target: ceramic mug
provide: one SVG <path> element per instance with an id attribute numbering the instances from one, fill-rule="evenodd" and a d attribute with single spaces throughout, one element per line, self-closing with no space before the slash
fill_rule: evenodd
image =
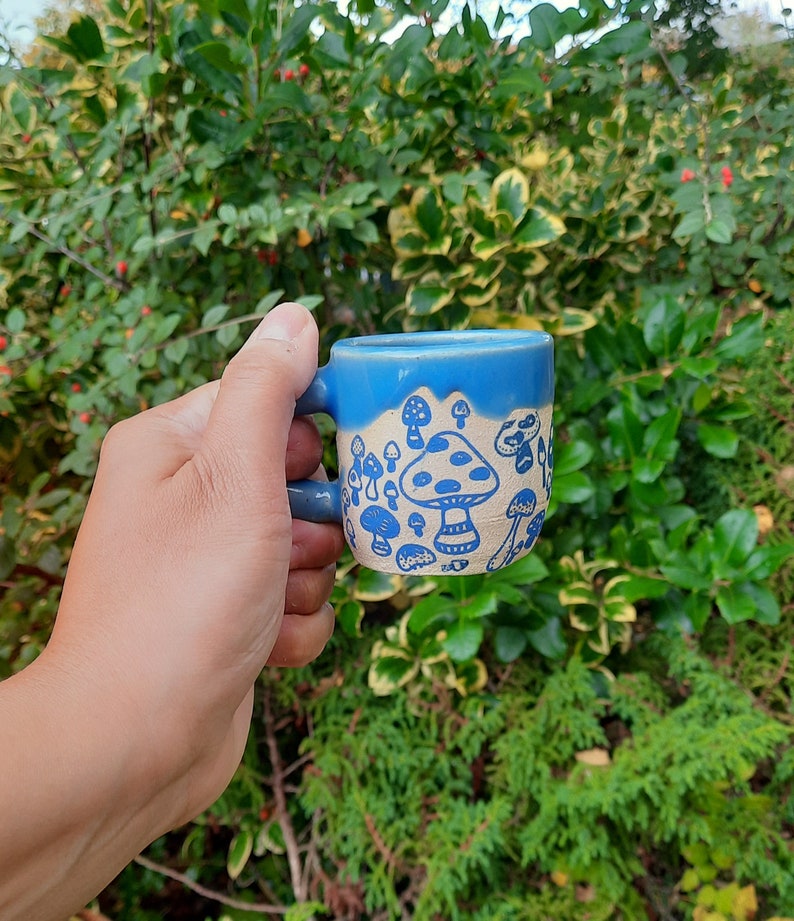
<path id="1" fill-rule="evenodd" d="M 356 561 L 380 572 L 410 574 L 471 574 L 499 570 L 530 551 L 541 530 L 551 493 L 553 460 L 553 339 L 544 332 L 511 330 L 470 330 L 373 335 L 339 341 L 332 346 L 329 362 L 318 373 L 296 406 L 296 414 L 328 413 L 336 423 L 339 479 L 331 483 L 304 481 L 287 483 L 293 517 L 309 521 L 340 521 Z"/>

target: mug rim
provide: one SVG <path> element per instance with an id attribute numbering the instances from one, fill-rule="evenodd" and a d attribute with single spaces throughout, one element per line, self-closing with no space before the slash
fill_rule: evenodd
<path id="1" fill-rule="evenodd" d="M 403 356 L 408 353 L 425 351 L 431 348 L 436 355 L 446 352 L 454 353 L 473 345 L 490 345 L 500 349 L 531 346 L 540 347 L 553 345 L 553 337 L 548 332 L 537 330 L 494 329 L 466 329 L 462 330 L 440 330 L 376 334 L 337 340 L 332 347 L 332 352 L 344 352 L 352 354 L 359 352 L 379 351 L 384 355 Z"/>

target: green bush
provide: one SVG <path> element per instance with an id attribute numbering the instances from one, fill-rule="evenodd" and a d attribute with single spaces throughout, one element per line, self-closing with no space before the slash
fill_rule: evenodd
<path id="1" fill-rule="evenodd" d="M 541 3 L 529 12 L 530 36 L 500 39 L 467 7 L 446 35 L 434 27 L 444 3 L 386 7 L 361 0 L 347 16 L 335 6 L 246 0 L 187 3 L 108 0 L 100 17 L 75 16 L 67 31 L 0 69 L 0 478 L 0 678 L 26 665 L 45 643 L 103 435 L 112 422 L 216 376 L 254 321 L 283 298 L 300 299 L 315 311 L 325 356 L 332 341 L 348 334 L 470 326 L 547 328 L 557 339 L 553 501 L 536 552 L 498 575 L 433 579 L 376 575 L 344 559 L 335 590 L 340 634 L 324 660 L 305 674 L 264 678 L 259 709 L 267 718 L 229 792 L 189 829 L 159 841 L 150 854 L 221 890 L 233 879 L 236 902 L 278 899 L 294 920 L 324 911 L 336 918 L 645 918 L 650 910 L 697 921 L 736 921 L 790 909 L 791 695 L 787 677 L 794 497 L 785 474 L 792 455 L 790 348 L 794 226 L 791 41 L 762 63 L 736 55 L 730 75 L 690 76 L 634 0 L 613 9 L 591 0 L 563 12 Z M 103 897 L 120 917 L 143 918 L 160 876 L 137 866 Z M 295 765 L 286 802 L 275 799 L 281 760 Z"/>

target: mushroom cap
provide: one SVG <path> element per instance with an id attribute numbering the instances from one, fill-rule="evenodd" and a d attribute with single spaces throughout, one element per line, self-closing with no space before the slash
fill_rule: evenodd
<path id="1" fill-rule="evenodd" d="M 383 452 L 383 456 L 388 460 L 398 460 L 401 456 L 401 451 L 396 441 L 391 440 L 386 445 Z"/>
<path id="2" fill-rule="evenodd" d="M 383 474 L 383 467 L 382 465 L 374 453 L 370 452 L 364 459 L 363 464 L 363 471 L 366 476 L 377 478 Z"/>
<path id="3" fill-rule="evenodd" d="M 420 506 L 435 507 L 471 506 L 483 502 L 500 486 L 497 472 L 472 444 L 456 432 L 445 431 L 433 435 L 423 452 L 403 470 L 400 480 L 401 491 L 412 501 Z"/>
<path id="4" fill-rule="evenodd" d="M 374 534 L 379 534 L 384 537 L 391 538 L 396 537 L 400 531 L 400 525 L 397 519 L 387 510 L 378 506 L 370 505 L 362 513 L 360 517 L 360 522 L 363 529 Z"/>
<path id="5" fill-rule="evenodd" d="M 470 416 L 471 412 L 469 405 L 465 400 L 461 399 L 453 404 L 451 411 L 452 416 L 457 418 L 458 417 L 466 418 Z"/>
<path id="6" fill-rule="evenodd" d="M 383 490 L 384 494 L 388 496 L 396 496 L 400 494 L 397 487 L 393 480 L 388 480 L 385 484 Z"/>
<path id="7" fill-rule="evenodd" d="M 414 512 L 409 515 L 408 522 L 409 527 L 424 527 L 426 523 L 424 516 L 418 512 Z"/>
<path id="8" fill-rule="evenodd" d="M 352 440 L 351 445 L 351 452 L 354 456 L 359 458 L 364 456 L 365 450 L 365 445 L 363 440 L 360 435 L 356 435 Z"/>
<path id="9" fill-rule="evenodd" d="M 511 499 L 506 512 L 507 518 L 513 518 L 530 515 L 535 509 L 537 502 L 537 498 L 535 492 L 529 488 L 523 488 Z"/>
<path id="10" fill-rule="evenodd" d="M 425 399 L 414 393 L 405 403 L 402 413 L 402 421 L 406 424 L 414 424 L 423 425 L 429 422 L 431 417 L 431 413 L 429 405 Z"/>
<path id="11" fill-rule="evenodd" d="M 437 557 L 433 550 L 424 546 L 417 544 L 406 544 L 399 548 L 396 554 L 396 561 L 399 568 L 405 572 L 409 572 L 431 564 L 436 561 Z"/>

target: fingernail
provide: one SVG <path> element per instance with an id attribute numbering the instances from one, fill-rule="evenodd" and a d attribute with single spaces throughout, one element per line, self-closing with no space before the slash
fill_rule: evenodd
<path id="1" fill-rule="evenodd" d="M 251 339 L 265 339 L 291 341 L 298 337 L 306 325 L 307 321 L 307 310 L 300 305 L 295 303 L 286 303 L 273 308 L 260 323 L 252 334 Z"/>

